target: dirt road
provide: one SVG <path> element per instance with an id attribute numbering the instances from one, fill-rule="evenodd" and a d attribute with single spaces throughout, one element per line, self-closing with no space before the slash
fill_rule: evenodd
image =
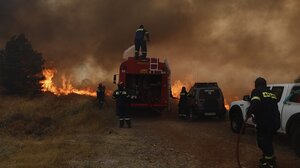
<path id="1" fill-rule="evenodd" d="M 213 118 L 205 118 L 195 122 L 191 122 L 177 119 L 175 112 L 170 112 L 159 118 L 135 115 L 134 126 L 134 132 L 140 137 L 145 136 L 158 138 L 161 145 L 166 145 L 178 152 L 186 154 L 192 160 L 195 167 L 202 167 L 231 168 L 236 167 L 236 145 L 237 135 L 231 132 L 230 128 L 229 121 L 219 121 Z M 254 128 L 248 128 L 242 138 L 240 146 L 241 160 L 243 167 L 255 168 L 257 164 L 258 160 L 261 156 L 261 154 L 256 145 L 255 132 Z M 278 163 L 278 167 L 283 167 L 296 168 L 300 167 L 300 160 L 293 152 L 289 145 L 287 137 L 280 135 L 276 135 L 274 142 Z"/>

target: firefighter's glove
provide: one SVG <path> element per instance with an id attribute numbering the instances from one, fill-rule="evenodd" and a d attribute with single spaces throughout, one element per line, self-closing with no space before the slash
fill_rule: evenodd
<path id="1" fill-rule="evenodd" d="M 250 118 L 255 125 L 256 121 L 255 123 L 255 118 L 254 114 L 249 114 L 251 115 L 247 115 L 246 121 L 248 121 Z"/>

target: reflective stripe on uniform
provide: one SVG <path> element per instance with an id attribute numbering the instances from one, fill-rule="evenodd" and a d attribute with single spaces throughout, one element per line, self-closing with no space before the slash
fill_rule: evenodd
<path id="1" fill-rule="evenodd" d="M 137 29 L 136 32 L 140 31 L 144 31 L 144 29 Z"/>
<path id="2" fill-rule="evenodd" d="M 121 94 L 117 91 L 117 92 L 114 93 L 117 95 Z"/>
<path id="3" fill-rule="evenodd" d="M 127 121 L 131 119 L 129 118 L 125 118 L 126 121 L 127 119 Z"/>
<path id="4" fill-rule="evenodd" d="M 267 162 L 263 162 L 265 163 L 260 163 L 260 166 L 266 166 L 267 164 Z"/>
<path id="5" fill-rule="evenodd" d="M 263 97 L 269 97 L 273 99 L 277 99 L 276 95 L 272 93 L 266 92 L 262 92 Z"/>
<path id="6" fill-rule="evenodd" d="M 128 93 L 126 91 L 122 91 L 122 94 L 125 95 Z"/>
<path id="7" fill-rule="evenodd" d="M 125 119 L 123 118 L 118 119 L 121 121 L 122 121 Z"/>
<path id="8" fill-rule="evenodd" d="M 251 98 L 251 102 L 253 100 L 257 100 L 261 101 L 260 97 L 256 96 L 255 96 Z"/>
<path id="9" fill-rule="evenodd" d="M 265 156 L 265 159 L 273 159 L 274 156 Z"/>

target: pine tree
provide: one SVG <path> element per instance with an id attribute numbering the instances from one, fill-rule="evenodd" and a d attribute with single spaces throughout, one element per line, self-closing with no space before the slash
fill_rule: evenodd
<path id="1" fill-rule="evenodd" d="M 0 69 L 0 73 L 2 77 L 0 78 L 1 82 L 0 83 L 3 87 L 8 93 L 19 94 L 31 94 L 39 92 L 41 89 L 40 80 L 44 79 L 43 78 L 42 73 L 44 62 L 42 55 L 38 52 L 33 50 L 31 43 L 27 40 L 24 34 L 20 34 L 20 35 L 12 37 L 6 44 L 5 49 L 0 52 L 0 64 L 2 64 Z"/>

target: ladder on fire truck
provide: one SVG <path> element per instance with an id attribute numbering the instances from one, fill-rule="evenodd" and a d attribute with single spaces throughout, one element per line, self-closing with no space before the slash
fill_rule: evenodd
<path id="1" fill-rule="evenodd" d="M 159 71 L 159 58 L 150 58 L 150 65 L 149 63 L 150 67 L 149 66 L 150 73 L 162 72 L 161 71 L 160 69 Z"/>

